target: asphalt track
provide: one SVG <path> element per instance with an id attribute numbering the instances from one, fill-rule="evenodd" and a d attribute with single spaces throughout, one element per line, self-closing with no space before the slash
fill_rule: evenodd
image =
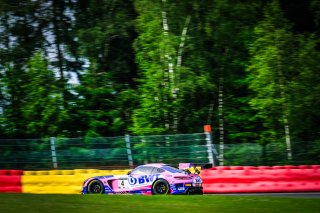
<path id="1" fill-rule="evenodd" d="M 220 196 L 218 195 L 225 196 L 264 196 L 281 197 L 296 197 L 313 198 L 320 198 L 320 192 L 303 192 L 299 193 L 241 193 L 223 194 L 209 194 L 211 195 Z"/>

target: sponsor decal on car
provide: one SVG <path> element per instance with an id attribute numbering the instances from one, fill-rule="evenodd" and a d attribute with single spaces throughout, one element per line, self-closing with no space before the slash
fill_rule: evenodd
<path id="1" fill-rule="evenodd" d="M 140 186 L 151 185 L 157 178 L 158 180 L 159 174 L 155 174 L 157 175 L 151 175 L 133 176 L 129 176 L 126 178 L 119 178 L 118 181 L 118 189 L 129 189 L 138 186 Z"/>
<path id="2" fill-rule="evenodd" d="M 143 175 L 138 177 L 130 176 L 129 177 L 129 183 L 130 185 L 145 184 L 151 183 L 159 177 L 159 174 L 155 174 L 157 175 Z"/>

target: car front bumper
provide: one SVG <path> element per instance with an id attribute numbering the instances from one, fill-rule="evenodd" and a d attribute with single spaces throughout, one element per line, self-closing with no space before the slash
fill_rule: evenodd
<path id="1" fill-rule="evenodd" d="M 203 193 L 203 187 L 190 187 L 186 190 L 185 194 L 186 194 L 193 195 L 191 194 L 198 195 L 202 195 Z"/>

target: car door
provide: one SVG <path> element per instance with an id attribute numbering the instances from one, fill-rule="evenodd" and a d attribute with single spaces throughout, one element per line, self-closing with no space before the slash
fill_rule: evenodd
<path id="1" fill-rule="evenodd" d="M 117 184 L 116 182 L 117 188 L 115 191 L 118 192 L 131 191 L 136 189 L 140 187 L 146 186 L 152 184 L 153 179 L 154 179 L 151 173 L 153 169 L 153 167 L 145 166 L 140 166 L 131 171 L 128 175 L 118 177 Z"/>
<path id="2" fill-rule="evenodd" d="M 133 188 L 137 188 L 145 186 L 151 185 L 155 179 L 156 179 L 157 175 L 153 174 L 155 167 L 149 166 L 142 166 L 144 167 L 139 167 L 133 170 L 128 177 L 129 178 L 128 181 L 131 186 L 133 186 Z"/>

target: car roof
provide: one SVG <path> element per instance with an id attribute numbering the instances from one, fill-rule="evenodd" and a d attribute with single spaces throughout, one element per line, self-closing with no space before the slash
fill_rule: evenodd
<path id="1" fill-rule="evenodd" d="M 167 164 L 161 163 L 152 163 L 148 164 L 141 165 L 138 167 L 150 166 L 154 167 L 158 167 L 159 168 L 163 166 L 167 166 Z"/>

